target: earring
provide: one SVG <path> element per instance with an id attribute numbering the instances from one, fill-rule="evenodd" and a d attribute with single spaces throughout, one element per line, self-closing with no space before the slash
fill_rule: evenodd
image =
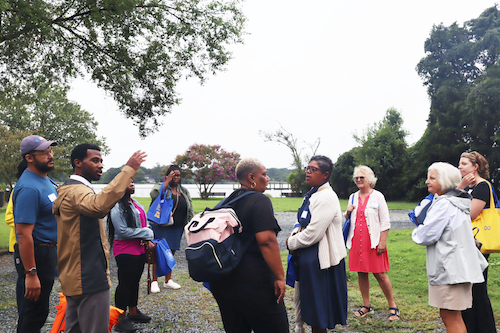
<path id="1" fill-rule="evenodd" d="M 251 187 L 253 190 L 256 186 L 256 183 L 254 182 L 251 183 Z"/>

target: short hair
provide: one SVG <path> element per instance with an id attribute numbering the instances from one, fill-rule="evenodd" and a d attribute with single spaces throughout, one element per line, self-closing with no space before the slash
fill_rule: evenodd
<path id="1" fill-rule="evenodd" d="M 238 181 L 242 181 L 246 180 L 247 176 L 257 168 L 263 166 L 263 165 L 258 159 L 254 158 L 245 158 L 238 163 L 235 170 Z"/>
<path id="2" fill-rule="evenodd" d="M 431 171 L 436 171 L 437 175 L 437 179 L 442 191 L 445 192 L 455 188 L 460 184 L 462 178 L 459 169 L 452 165 L 448 163 L 444 162 L 434 162 L 428 169 L 428 173 Z"/>
<path id="3" fill-rule="evenodd" d="M 484 157 L 484 156 L 479 153 L 475 151 L 471 151 L 473 152 L 465 152 L 461 154 L 461 158 L 466 158 L 470 160 L 470 162 L 474 165 L 478 165 L 478 173 L 482 178 L 489 179 L 490 175 L 489 170 L 489 165 L 487 161 Z"/>
<path id="4" fill-rule="evenodd" d="M 323 155 L 314 155 L 310 160 L 309 162 L 314 161 L 316 161 L 318 164 L 321 172 L 325 174 L 327 171 L 329 174 L 327 180 L 331 177 L 334 167 L 333 163 L 330 158 L 327 157 Z"/>
<path id="5" fill-rule="evenodd" d="M 354 179 L 354 178 L 358 172 L 362 173 L 367 179 L 368 183 L 369 183 L 371 188 L 374 188 L 378 179 L 374 174 L 373 170 L 369 167 L 365 165 L 359 165 L 354 168 L 353 175 L 353 181 Z"/>
<path id="6" fill-rule="evenodd" d="M 90 143 L 82 143 L 84 144 L 77 145 L 72 151 L 70 161 L 71 159 L 71 164 L 73 168 L 74 171 L 75 169 L 75 162 L 73 162 L 77 159 L 81 161 L 83 161 L 87 156 L 87 150 L 90 149 L 94 150 L 101 151 L 100 147 L 94 144 Z"/>

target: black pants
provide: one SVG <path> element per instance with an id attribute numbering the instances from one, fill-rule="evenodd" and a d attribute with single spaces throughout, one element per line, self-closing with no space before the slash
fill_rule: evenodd
<path id="1" fill-rule="evenodd" d="M 462 311 L 462 317 L 465 323 L 468 333 L 495 333 L 497 332 L 492 308 L 488 294 L 487 287 L 487 282 L 488 268 L 486 268 L 483 274 L 485 281 L 482 283 L 473 284 L 472 291 L 473 301 L 472 308 Z M 490 254 L 483 254 L 487 261 Z"/>
<path id="2" fill-rule="evenodd" d="M 15 247 L 14 257 L 16 269 L 18 273 L 18 278 L 16 286 L 16 295 L 18 311 L 18 320 L 17 333 L 28 333 L 39 332 L 45 322 L 49 312 L 49 299 L 55 278 L 57 262 L 57 248 L 45 246 L 34 246 L 35 261 L 37 270 L 37 274 L 41 284 L 41 292 L 38 301 L 31 300 L 24 298 L 25 290 L 25 270 L 19 254 L 18 243 Z"/>
<path id="3" fill-rule="evenodd" d="M 118 269 L 118 285 L 115 292 L 115 306 L 126 311 L 128 307 L 133 307 L 137 306 L 138 302 L 139 283 L 144 269 L 144 265 L 146 262 L 146 254 L 138 255 L 121 254 L 115 257 Z"/>
<path id="4" fill-rule="evenodd" d="M 250 333 L 252 330 L 256 333 L 289 333 L 289 327 L 287 315 L 283 300 L 279 303 L 276 303 L 276 297 L 274 293 L 274 284 L 272 283 L 265 285 L 249 283 L 239 283 L 235 282 L 227 284 L 215 282 L 209 284 L 211 290 L 218 304 L 226 333 Z"/>

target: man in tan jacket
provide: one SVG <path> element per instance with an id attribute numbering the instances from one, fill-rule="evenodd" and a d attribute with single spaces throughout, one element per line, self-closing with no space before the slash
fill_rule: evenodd
<path id="1" fill-rule="evenodd" d="M 109 274 L 108 262 L 109 248 L 103 224 L 102 219 L 123 196 L 127 187 L 132 181 L 141 163 L 145 160 L 146 154 L 140 151 L 135 152 L 119 174 L 98 195 L 94 191 L 90 182 L 101 179 L 103 169 L 101 152 L 99 147 L 93 144 L 81 144 L 74 148 L 71 155 L 71 162 L 75 173 L 62 185 L 58 189 L 58 197 L 54 203 L 53 210 L 56 217 L 58 228 L 58 271 L 63 293 L 67 296 L 66 333 L 79 332 L 107 333 L 109 321 L 110 289 L 111 284 Z"/>

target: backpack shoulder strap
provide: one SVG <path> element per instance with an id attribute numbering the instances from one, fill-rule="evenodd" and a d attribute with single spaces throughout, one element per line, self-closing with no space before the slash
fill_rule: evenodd
<path id="1" fill-rule="evenodd" d="M 248 195 L 255 193 L 257 193 L 254 191 L 246 191 L 242 193 L 234 198 L 233 197 L 230 201 L 231 196 L 228 197 L 219 202 L 213 209 L 226 208 L 231 208 L 231 205 L 235 203 L 237 201 Z"/>

